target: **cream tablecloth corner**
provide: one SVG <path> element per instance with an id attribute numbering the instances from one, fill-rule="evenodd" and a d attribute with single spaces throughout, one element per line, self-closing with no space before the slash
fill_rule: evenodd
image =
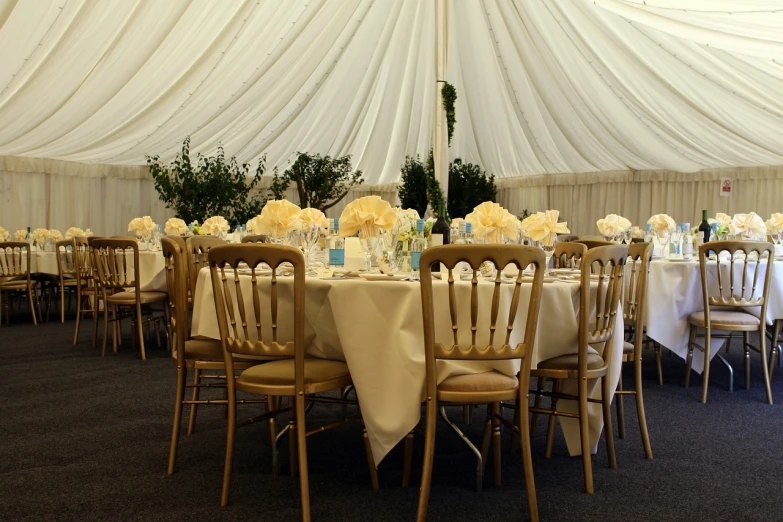
<path id="1" fill-rule="evenodd" d="M 699 262 L 695 260 L 672 261 L 666 260 L 655 260 L 650 263 L 646 308 L 646 319 L 647 335 L 683 359 L 687 357 L 689 334 L 688 316 L 704 310 Z M 777 319 L 783 318 L 783 263 L 774 261 L 765 321 L 770 325 Z M 716 261 L 707 264 L 708 282 L 717 293 Z M 700 374 L 703 370 L 703 356 L 699 353 L 694 353 L 693 369 Z M 714 357 L 724 343 L 724 339 L 712 339 L 710 357 Z M 724 285 L 729 276 L 729 263 L 725 260 L 721 263 Z M 757 286 L 757 296 L 763 289 L 763 282 L 767 268 L 763 267 Z M 735 278 L 741 282 L 742 267 L 735 262 Z M 753 278 L 751 271 L 756 264 L 751 264 L 745 267 L 749 278 Z M 703 329 L 697 342 L 703 344 Z M 760 308 L 755 308 L 755 315 L 760 315 Z"/>
<path id="2" fill-rule="evenodd" d="M 308 277 L 306 285 L 305 335 L 310 355 L 346 361 L 352 376 L 376 463 L 380 462 L 388 453 L 420 420 L 425 374 L 420 288 L 416 283 L 398 281 L 378 282 L 359 280 L 323 280 Z M 571 283 L 549 283 L 544 285 L 537 340 L 534 352 L 534 365 L 540 360 L 575 351 L 577 336 L 577 323 L 574 311 L 578 305 L 579 285 Z M 192 336 L 219 338 L 212 288 L 208 269 L 200 271 L 194 302 Z M 438 372 L 439 381 L 451 375 L 496 369 L 513 376 L 519 367 L 508 360 L 489 363 L 443 363 Z M 289 319 L 293 300 L 293 282 L 291 278 L 278 278 L 278 297 L 282 307 L 278 320 L 278 339 L 292 338 L 293 325 Z M 451 337 L 451 324 L 447 309 L 447 283 L 436 281 L 434 285 L 435 301 L 444 305 L 436 310 L 436 335 Z M 560 419 L 571 455 L 580 455 L 578 423 L 571 419 Z M 612 340 L 612 354 L 609 377 L 614 391 L 619 377 L 622 351 L 622 334 Z M 591 404 L 590 438 L 595 452 L 603 425 L 600 405 Z M 518 325 L 512 343 L 523 337 L 526 307 L 520 306 L 517 317 Z M 251 307 L 250 277 L 240 277 L 244 297 Z M 512 286 L 505 285 L 500 310 L 508 310 Z M 459 324 L 470 325 L 469 308 L 463 306 Z M 470 284 L 457 283 L 457 293 L 469 297 Z M 487 283 L 478 285 L 485 298 L 491 295 L 493 285 Z M 270 285 L 268 279 L 259 281 L 259 291 L 268 295 Z M 488 324 L 488 310 L 479 314 L 479 329 Z M 619 333 L 623 330 L 621 313 L 617 325 Z M 600 397 L 600 389 L 594 387 L 593 396 Z M 574 412 L 577 403 L 568 400 Z M 262 320 L 268 326 L 269 316 Z M 469 327 L 460 329 L 469 334 Z M 560 402 L 564 409 L 570 405 Z"/>

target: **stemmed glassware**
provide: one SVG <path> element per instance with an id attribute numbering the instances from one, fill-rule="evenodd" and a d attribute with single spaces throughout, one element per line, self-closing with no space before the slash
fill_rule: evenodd
<path id="1" fill-rule="evenodd" d="M 545 254 L 546 262 L 545 266 L 549 267 L 551 259 L 552 258 L 557 245 L 557 236 L 554 232 L 551 235 L 551 242 L 548 237 L 544 239 L 541 243 L 541 247 Z"/>
<path id="2" fill-rule="evenodd" d="M 662 256 L 664 259 L 669 258 L 669 251 L 668 246 L 671 239 L 671 233 L 667 228 L 662 230 L 657 230 L 655 233 L 659 243 L 662 249 Z"/>
<path id="3" fill-rule="evenodd" d="M 632 241 L 633 237 L 633 231 L 631 228 L 627 228 L 622 234 L 622 242 L 626 245 L 630 245 Z"/>
<path id="4" fill-rule="evenodd" d="M 400 239 L 400 233 L 399 224 L 389 231 L 381 231 L 381 235 L 382 247 L 384 252 L 384 256 L 389 265 L 390 270 L 394 271 L 400 269 L 397 251 Z"/>
<path id="5" fill-rule="evenodd" d="M 682 232 L 681 228 L 677 227 L 670 233 L 671 242 L 674 247 L 675 257 L 680 257 L 681 252 L 680 251 L 680 240 L 682 236 Z"/>
<path id="6" fill-rule="evenodd" d="M 359 228 L 359 235 L 360 245 L 365 255 L 366 261 L 366 271 L 371 273 L 372 267 L 372 258 L 377 248 L 379 239 L 376 227 L 372 227 L 364 225 Z"/>
<path id="7" fill-rule="evenodd" d="M 305 266 L 307 271 L 312 271 L 312 263 L 311 256 L 313 248 L 317 244 L 320 237 L 320 226 L 315 223 L 302 224 L 303 225 L 300 231 L 300 243 L 305 261 Z"/>

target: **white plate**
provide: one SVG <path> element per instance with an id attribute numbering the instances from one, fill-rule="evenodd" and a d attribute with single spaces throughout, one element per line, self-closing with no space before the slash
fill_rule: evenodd
<path id="1" fill-rule="evenodd" d="M 369 281 L 398 281 L 403 280 L 409 277 L 409 275 L 401 274 L 394 274 L 390 275 L 382 274 L 377 274 L 359 273 L 359 277 Z"/>
<path id="2" fill-rule="evenodd" d="M 668 258 L 670 259 L 666 259 L 666 261 L 671 262 L 690 262 L 693 260 L 688 259 L 672 258 Z"/>

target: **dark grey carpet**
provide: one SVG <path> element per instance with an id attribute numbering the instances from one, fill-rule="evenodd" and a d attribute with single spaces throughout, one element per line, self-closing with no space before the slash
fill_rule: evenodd
<path id="1" fill-rule="evenodd" d="M 146 363 L 132 350 L 129 333 L 119 351 L 102 359 L 89 342 L 91 322 L 87 321 L 78 346 L 70 346 L 73 322 L 48 322 L 34 328 L 23 315 L 14 314 L 12 325 L 0 328 L 0 397 L 0 518 L 7 520 L 131 520 L 297 520 L 299 516 L 298 480 L 286 475 L 273 478 L 265 424 L 255 424 L 239 430 L 230 507 L 219 508 L 225 425 L 222 408 L 201 408 L 196 433 L 180 442 L 177 474 L 168 477 L 165 472 L 171 424 L 175 372 L 165 350 L 149 349 Z M 699 404 L 701 377 L 695 375 L 689 391 L 681 386 L 685 365 L 677 359 L 665 358 L 665 386 L 657 385 L 651 356 L 646 367 L 646 405 L 655 460 L 644 459 L 632 401 L 627 399 L 628 437 L 617 441 L 619 470 L 608 469 L 603 442 L 594 462 L 595 495 L 584 494 L 580 459 L 569 457 L 559 434 L 552 459 L 544 459 L 543 429 L 533 443 L 535 475 L 542 520 L 783 520 L 783 500 L 778 490 L 782 468 L 781 407 L 765 405 L 759 362 L 755 355 L 751 390 L 726 391 L 726 371 L 716 362 L 708 405 Z M 358 425 L 351 424 L 308 439 L 313 520 L 411 520 L 415 517 L 422 445 L 417 437 L 412 488 L 399 488 L 402 464 L 400 447 L 380 464 L 381 491 L 375 495 L 370 489 Z M 493 488 L 491 466 L 486 472 L 484 493 L 476 493 L 473 486 L 474 459 L 454 434 L 440 423 L 429 515 L 432 520 L 506 520 L 527 518 L 520 460 L 508 453 L 508 435 L 504 433 L 503 487 Z M 310 415 L 311 424 L 340 412 L 321 404 Z M 783 404 L 783 370 L 773 380 L 775 398 Z M 483 415 L 477 415 L 468 432 L 478 439 Z M 281 451 L 284 468 L 288 466 L 286 445 Z M 739 371 L 742 359 L 735 354 L 731 359 Z"/>

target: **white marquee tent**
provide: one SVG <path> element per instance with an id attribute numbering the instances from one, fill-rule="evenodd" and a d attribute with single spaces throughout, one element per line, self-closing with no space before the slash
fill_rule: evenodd
<path id="1" fill-rule="evenodd" d="M 426 155 L 433 143 L 438 78 L 457 87 L 456 132 L 447 156 L 477 163 L 498 177 L 500 202 L 514 212 L 558 208 L 577 233 L 595 233 L 595 220 L 609 212 L 621 213 L 638 224 L 655 212 L 668 212 L 679 221 L 694 221 L 702 208 L 730 213 L 753 210 L 764 216 L 783 209 L 783 28 L 783 0 L 12 0 L 0 0 L 0 225 L 8 228 L 87 226 L 100 233 L 121 233 L 132 217 L 149 213 L 159 222 L 171 214 L 158 200 L 144 164 L 146 153 L 171 159 L 189 134 L 195 152 L 213 153 L 220 143 L 229 155 L 251 162 L 266 153 L 268 167 L 285 167 L 296 151 L 353 156 L 354 164 L 364 171 L 366 184 L 351 194 L 373 192 L 394 201 L 400 166 L 406 155 Z M 734 195 L 719 198 L 720 178 L 734 179 Z"/>

